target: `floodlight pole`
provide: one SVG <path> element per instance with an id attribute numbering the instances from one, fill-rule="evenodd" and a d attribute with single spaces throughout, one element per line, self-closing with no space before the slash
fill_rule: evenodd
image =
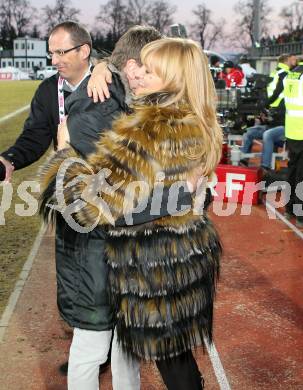
<path id="1" fill-rule="evenodd" d="M 261 29 L 260 28 L 261 22 L 260 24 L 261 17 L 260 13 L 261 9 L 261 0 L 254 0 L 253 3 L 254 8 L 253 11 L 253 42 L 254 46 L 257 42 L 260 42 Z"/>

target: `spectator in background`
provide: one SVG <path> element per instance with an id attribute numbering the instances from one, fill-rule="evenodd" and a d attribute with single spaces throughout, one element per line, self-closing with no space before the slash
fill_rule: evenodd
<path id="1" fill-rule="evenodd" d="M 221 74 L 220 62 L 220 58 L 216 55 L 212 55 L 209 60 L 210 64 L 210 69 L 214 82 L 217 82 L 220 72 Z"/>
<path id="2" fill-rule="evenodd" d="M 219 74 L 219 79 L 223 79 L 226 83 L 226 88 L 235 87 L 243 86 L 243 83 L 244 75 L 241 69 L 236 68 L 236 67 L 232 61 L 226 61 L 223 66 L 223 71 Z"/>
<path id="3" fill-rule="evenodd" d="M 297 28 L 289 33 L 283 33 L 276 37 L 275 36 L 269 37 L 262 37 L 260 41 L 262 47 L 267 47 L 272 45 L 283 44 L 293 42 L 299 42 L 303 40 L 303 29 L 298 27 Z"/>
<path id="4" fill-rule="evenodd" d="M 212 55 L 210 58 L 210 66 L 212 67 L 219 68 L 220 66 L 220 58 L 216 55 Z"/>

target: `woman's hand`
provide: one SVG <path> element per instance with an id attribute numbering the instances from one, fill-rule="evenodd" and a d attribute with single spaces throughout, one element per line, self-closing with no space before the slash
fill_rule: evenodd
<path id="1" fill-rule="evenodd" d="M 100 102 L 104 102 L 106 98 L 110 97 L 108 86 L 112 81 L 112 75 L 110 71 L 107 66 L 107 62 L 101 62 L 95 66 L 92 73 L 87 86 L 87 92 L 89 97 L 92 97 L 94 102 L 97 103 L 100 98 Z"/>
<path id="2" fill-rule="evenodd" d="M 203 171 L 202 166 L 200 167 L 201 166 L 194 168 L 189 176 L 188 175 L 187 182 L 187 186 L 190 192 L 192 193 L 196 191 L 197 187 L 199 181 L 203 179 Z"/>
<path id="3" fill-rule="evenodd" d="M 64 121 L 60 124 L 58 125 L 57 140 L 58 146 L 57 144 L 57 149 L 59 150 L 63 149 L 68 146 L 68 144 L 70 141 L 70 139 L 67 124 L 67 117 L 65 117 Z"/>

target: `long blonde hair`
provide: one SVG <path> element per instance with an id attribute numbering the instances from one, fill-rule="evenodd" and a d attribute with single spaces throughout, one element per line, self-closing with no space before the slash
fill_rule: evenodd
<path id="1" fill-rule="evenodd" d="M 192 110 L 197 117 L 203 138 L 203 152 L 201 158 L 203 162 L 204 175 L 208 175 L 212 174 L 220 159 L 222 147 L 222 131 L 217 121 L 216 112 L 216 93 L 212 77 L 209 70 L 207 58 L 198 44 L 190 39 L 172 38 L 167 38 L 148 43 L 141 51 L 141 57 L 142 63 L 155 72 L 164 82 L 163 92 L 164 91 L 169 93 L 169 99 L 158 104 L 161 106 L 167 106 L 173 104 L 189 104 Z"/>

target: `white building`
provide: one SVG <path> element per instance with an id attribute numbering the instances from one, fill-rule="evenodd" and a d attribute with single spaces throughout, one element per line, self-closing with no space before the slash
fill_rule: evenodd
<path id="1" fill-rule="evenodd" d="M 44 68 L 47 64 L 47 48 L 46 41 L 36 38 L 31 38 L 26 37 L 15 39 L 13 45 L 13 50 L 8 50 L 0 51 L 0 67 L 3 68 L 11 66 L 15 67 L 23 71 L 32 71 L 34 67 Z"/>

